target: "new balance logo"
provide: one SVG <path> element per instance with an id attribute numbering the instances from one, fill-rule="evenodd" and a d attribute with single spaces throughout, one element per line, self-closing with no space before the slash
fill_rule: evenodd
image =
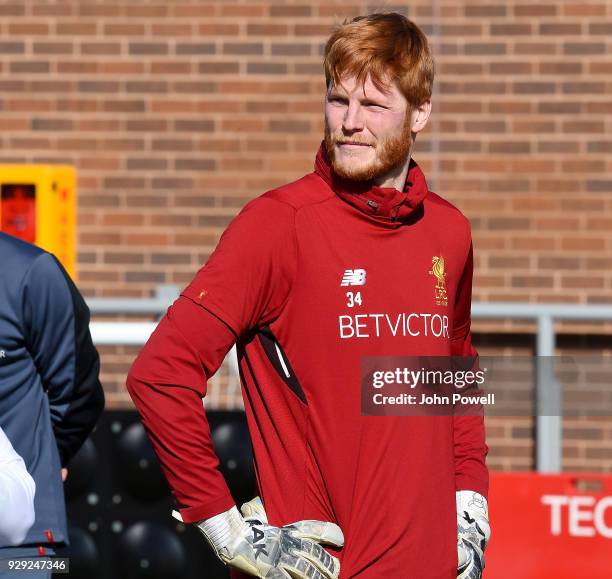
<path id="1" fill-rule="evenodd" d="M 341 286 L 358 286 L 365 285 L 366 281 L 366 270 L 362 269 L 346 269 L 341 282 Z"/>

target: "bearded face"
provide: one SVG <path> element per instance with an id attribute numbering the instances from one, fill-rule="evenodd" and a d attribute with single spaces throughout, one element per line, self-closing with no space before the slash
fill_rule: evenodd
<path id="1" fill-rule="evenodd" d="M 355 142 L 351 137 L 332 134 L 328 124 L 325 125 L 325 144 L 329 159 L 336 174 L 343 178 L 358 181 L 375 181 L 383 178 L 405 163 L 411 150 L 412 140 L 409 118 L 407 118 L 397 134 L 388 135 L 368 142 L 363 145 L 350 145 Z"/>
<path id="2" fill-rule="evenodd" d="M 352 78 L 345 78 L 340 86 L 331 86 L 326 96 L 325 117 L 325 147 L 335 173 L 344 178 L 357 181 L 384 181 L 386 176 L 392 174 L 408 162 L 413 142 L 411 127 L 411 114 L 406 100 L 395 84 L 390 85 L 387 92 L 379 91 L 369 78 L 363 86 Z"/>

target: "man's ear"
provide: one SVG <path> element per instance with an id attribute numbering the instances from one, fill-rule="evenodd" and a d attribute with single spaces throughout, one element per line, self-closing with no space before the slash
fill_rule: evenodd
<path id="1" fill-rule="evenodd" d="M 431 100 L 427 100 L 418 107 L 412 111 L 412 122 L 411 129 L 413 133 L 417 133 L 424 129 L 427 124 L 429 117 L 431 113 Z"/>

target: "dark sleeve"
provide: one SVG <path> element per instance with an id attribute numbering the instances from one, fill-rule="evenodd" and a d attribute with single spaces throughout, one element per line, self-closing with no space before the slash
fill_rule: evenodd
<path id="1" fill-rule="evenodd" d="M 38 257 L 26 275 L 23 288 L 23 314 L 26 342 L 50 402 L 51 419 L 62 466 L 66 466 L 92 430 L 104 407 L 104 394 L 99 379 L 99 356 L 93 344 L 89 330 L 89 311 L 82 297 L 70 278 L 59 263 L 52 255 L 45 253 Z"/>
<path id="2" fill-rule="evenodd" d="M 235 336 L 226 324 L 187 297 L 180 297 L 169 309 L 132 365 L 127 380 L 127 388 L 138 410 L 184 521 L 195 522 L 228 510 L 235 504 L 226 483 L 218 468 L 219 461 L 215 453 L 202 399 L 206 395 L 207 380 L 216 372 L 235 340 Z"/>
<path id="3" fill-rule="evenodd" d="M 485 427 L 483 414 L 475 416 L 473 412 L 467 415 L 457 415 L 453 416 L 454 434 L 455 474 L 456 490 L 471 490 L 477 492 L 486 497 L 488 493 L 489 474 L 486 464 L 486 457 L 488 450 L 485 439 Z M 451 355 L 461 357 L 477 357 L 477 353 L 472 344 L 471 333 L 471 309 L 473 266 L 473 250 L 470 242 L 469 250 L 460 282 L 458 288 L 455 304 L 453 330 L 451 341 Z"/>

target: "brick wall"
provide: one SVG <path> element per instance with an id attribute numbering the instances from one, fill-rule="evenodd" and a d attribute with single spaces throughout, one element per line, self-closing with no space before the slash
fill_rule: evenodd
<path id="1" fill-rule="evenodd" d="M 160 283 L 185 284 L 209 255 L 225 226 L 246 200 L 309 171 L 322 133 L 322 47 L 334 23 L 346 17 L 382 8 L 404 12 L 429 34 L 437 64 L 433 115 L 428 129 L 419 135 L 414 156 L 426 172 L 431 187 L 460 207 L 472 220 L 476 259 L 475 299 L 547 302 L 612 303 L 612 138 L 611 93 L 612 9 L 611 2 L 530 1 L 412 1 L 396 6 L 388 2 L 248 1 L 8 0 L 0 5 L 0 162 L 71 163 L 79 174 L 79 286 L 90 296 L 144 296 Z M 494 457 L 501 466 L 531 466 L 531 428 L 521 421 L 494 427 Z M 124 403 L 123 374 L 135 352 L 128 350 L 105 351 L 105 374 L 112 404 Z M 584 450 L 569 453 L 573 465 L 610 469 L 610 455 L 588 458 L 583 438 L 577 437 Z M 478 323 L 475 328 L 486 333 L 500 328 L 500 324 Z M 570 334 L 608 330 L 570 327 Z M 525 330 L 525 325 L 505 324 L 505 329 Z M 612 442 L 610 430 L 602 431 L 603 441 Z"/>

